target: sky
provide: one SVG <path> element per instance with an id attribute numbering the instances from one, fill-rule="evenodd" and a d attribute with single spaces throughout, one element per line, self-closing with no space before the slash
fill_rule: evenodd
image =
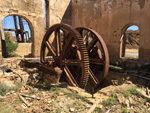
<path id="1" fill-rule="evenodd" d="M 7 16 L 3 21 L 3 28 L 10 29 L 15 29 L 14 20 L 13 21 L 13 16 Z M 24 29 L 24 30 L 29 32 L 29 36 L 31 36 L 30 33 L 31 35 L 30 30 L 28 23 L 25 19 L 23 19 Z M 20 29 L 19 25 L 19 21 L 17 17 L 17 24 L 19 29 Z M 15 36 L 15 32 L 13 32 L 13 36 Z"/>
<path id="2" fill-rule="evenodd" d="M 11 29 L 15 29 L 14 20 L 13 21 L 13 16 L 7 16 L 3 21 L 3 28 Z M 25 31 L 28 31 L 29 32 L 29 36 L 31 36 L 31 32 L 28 24 L 25 24 L 28 23 L 25 19 L 23 20 L 25 21 L 24 24 L 25 22 L 24 27 Z M 45 4 L 45 15 L 46 17 L 46 2 Z M 13 36 L 15 36 L 15 32 L 11 32 L 13 33 Z M 46 18 L 45 17 L 45 22 L 46 22 Z M 19 20 L 17 20 L 18 22 L 19 22 Z M 45 26 L 46 28 L 46 25 Z M 19 29 L 19 26 L 18 27 Z M 19 24 L 19 23 L 18 23 L 18 24 Z"/>
<path id="3" fill-rule="evenodd" d="M 15 29 L 14 20 L 13 20 L 13 16 L 9 16 L 7 17 L 3 20 L 3 28 L 7 28 L 7 29 Z M 25 31 L 28 31 L 29 32 L 29 36 L 31 36 L 31 33 L 30 30 L 28 23 L 25 19 L 23 20 L 24 21 L 24 29 L 25 29 Z M 131 26 L 127 29 L 127 32 L 128 30 L 139 30 L 139 28 L 136 25 L 133 25 Z M 45 15 L 46 15 L 46 3 L 45 3 Z M 13 36 L 15 36 L 15 32 L 13 32 Z M 46 19 L 45 19 L 45 22 L 46 22 Z M 17 20 L 18 23 L 19 21 Z M 46 28 L 46 25 L 45 25 Z M 19 28 L 19 25 L 18 28 Z M 19 24 L 19 23 L 18 24 Z"/>
<path id="4" fill-rule="evenodd" d="M 128 27 L 127 31 L 130 30 L 139 30 L 138 26 L 134 25 L 133 25 L 129 27 Z"/>
<path id="5" fill-rule="evenodd" d="M 13 16 L 10 16 L 6 17 L 3 21 L 3 28 L 11 29 L 15 29 L 14 20 L 13 21 Z M 29 32 L 29 36 L 31 36 L 30 28 L 29 27 L 28 22 L 24 19 L 23 18 L 24 27 L 25 31 L 28 31 Z M 127 31 L 130 30 L 139 30 L 139 28 L 135 25 L 130 26 L 127 30 Z M 13 36 L 15 36 L 15 32 L 13 32 Z M 18 24 L 19 25 L 19 22 L 17 18 L 17 22 Z M 18 26 L 18 28 L 20 27 Z"/>

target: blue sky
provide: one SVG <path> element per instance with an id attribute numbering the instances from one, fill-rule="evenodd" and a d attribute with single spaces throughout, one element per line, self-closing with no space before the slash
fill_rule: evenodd
<path id="1" fill-rule="evenodd" d="M 133 26 L 128 27 L 127 31 L 130 30 L 139 30 L 139 28 L 135 25 L 131 25 Z"/>
<path id="2" fill-rule="evenodd" d="M 8 29 L 15 29 L 14 20 L 13 20 L 13 16 L 9 16 L 7 17 L 3 20 L 3 27 Z M 24 29 L 25 29 L 25 31 L 28 31 L 29 32 L 29 36 L 31 36 L 31 34 L 30 34 L 30 29 L 29 26 L 27 22 L 25 19 L 23 21 L 24 22 Z M 135 25 L 130 26 L 127 30 L 138 30 L 139 28 Z M 13 32 L 13 36 L 15 36 L 15 32 Z M 17 20 L 17 22 L 20 22 Z M 18 24 L 20 24 L 18 23 Z M 19 28 L 19 26 L 18 27 Z"/>
<path id="3" fill-rule="evenodd" d="M 15 29 L 14 20 L 13 21 L 13 16 L 7 16 L 3 21 L 3 28 L 10 29 Z M 24 29 L 24 30 L 29 32 L 29 36 L 31 36 L 30 33 L 30 29 L 28 23 L 25 19 L 23 19 Z M 20 29 L 19 25 L 19 21 L 17 17 L 17 22 L 19 30 Z M 15 32 L 13 32 L 13 36 L 15 36 Z"/>
<path id="4" fill-rule="evenodd" d="M 10 29 L 15 29 L 14 20 L 13 21 L 13 16 L 7 16 L 3 21 L 3 28 Z M 29 36 L 31 36 L 31 34 L 30 29 L 28 24 L 24 24 L 24 28 L 26 32 L 27 30 L 29 32 Z M 45 4 L 45 15 L 46 17 L 46 2 Z M 23 23 L 27 23 L 28 22 L 24 19 L 25 22 Z M 15 32 L 13 32 L 13 36 L 15 36 Z M 45 17 L 45 22 L 46 22 L 46 18 Z M 17 19 L 17 21 L 18 21 L 18 20 Z M 19 24 L 19 23 L 18 22 L 18 24 Z M 46 28 L 46 25 L 45 26 Z M 19 26 L 18 27 L 19 29 Z"/>
<path id="5" fill-rule="evenodd" d="M 3 21 L 3 27 L 9 29 L 15 29 L 14 20 L 13 21 L 13 16 L 10 16 L 6 17 Z M 25 31 L 28 31 L 29 32 L 29 36 L 31 36 L 31 34 L 29 26 L 26 20 L 24 18 L 23 22 L 24 20 L 24 27 Z M 137 26 L 133 25 L 131 26 L 126 30 L 139 30 L 139 28 Z M 46 2 L 45 4 L 45 16 L 46 14 Z M 13 36 L 15 36 L 15 32 L 13 32 Z M 46 18 L 45 21 L 46 23 Z M 18 21 L 18 20 L 17 19 L 17 21 Z M 46 28 L 46 25 L 45 26 Z M 19 26 L 18 27 L 19 29 Z"/>

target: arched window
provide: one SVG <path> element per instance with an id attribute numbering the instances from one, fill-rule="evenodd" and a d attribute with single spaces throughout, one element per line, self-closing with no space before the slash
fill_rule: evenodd
<path id="1" fill-rule="evenodd" d="M 137 58 L 135 59 L 139 58 L 139 42 L 140 36 L 139 31 L 139 27 L 135 25 L 130 26 L 127 27 L 123 30 L 123 34 L 121 38 L 121 42 L 120 53 L 120 57 L 131 58 Z"/>
<path id="2" fill-rule="evenodd" d="M 10 54 L 19 54 L 17 55 L 22 56 L 26 55 L 31 54 L 31 45 L 32 47 L 31 38 L 31 32 L 29 24 L 27 20 L 21 16 L 13 15 L 9 16 L 8 16 L 4 18 L 2 24 L 3 22 L 3 28 L 4 34 L 2 38 L 2 51 L 3 57 L 5 57 L 14 56 L 9 54 L 11 53 L 8 53 L 8 48 L 7 44 L 6 44 L 8 40 L 11 42 L 16 43 L 18 43 L 18 47 L 16 51 Z M 7 37 L 8 39 L 6 39 Z"/>

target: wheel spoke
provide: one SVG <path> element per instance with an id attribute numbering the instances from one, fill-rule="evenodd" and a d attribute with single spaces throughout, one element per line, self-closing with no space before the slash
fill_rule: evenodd
<path id="1" fill-rule="evenodd" d="M 89 55 L 90 70 L 89 68 L 88 72 L 89 74 L 91 79 L 88 84 L 87 87 L 87 88 L 90 92 L 91 90 L 94 86 L 94 90 L 97 91 L 101 84 L 104 80 L 108 74 L 109 66 L 109 57 L 107 48 L 105 43 L 102 38 L 97 32 L 92 29 L 84 27 L 78 27 L 80 28 L 76 28 L 82 36 L 84 44 L 85 44 Z M 97 74 L 98 73 L 100 74 Z"/>
<path id="2" fill-rule="evenodd" d="M 94 48 L 95 43 L 96 45 L 97 39 L 96 38 L 92 38 L 94 39 L 88 44 L 87 49 L 88 53 L 92 48 L 93 46 Z"/>
<path id="3" fill-rule="evenodd" d="M 71 73 L 67 66 L 66 67 L 65 65 L 64 70 L 68 79 L 69 84 L 75 86 L 73 85 L 80 86 L 78 84 Z"/>
<path id="4" fill-rule="evenodd" d="M 59 52 L 58 53 L 59 49 L 58 51 L 59 46 L 58 48 L 59 44 L 58 43 L 58 38 L 57 33 L 58 35 L 58 29 L 56 27 L 55 32 L 55 39 L 54 37 L 55 41 L 55 45 L 56 51 L 56 56 L 58 56 Z"/>
<path id="5" fill-rule="evenodd" d="M 99 84 L 99 81 L 98 80 L 91 69 L 89 67 L 89 74 L 92 79 L 93 80 L 95 84 Z"/>
<path id="6" fill-rule="evenodd" d="M 91 64 L 104 65 L 104 61 L 101 59 L 96 59 L 90 58 L 90 62 Z"/>
<path id="7" fill-rule="evenodd" d="M 74 38 L 68 38 L 68 39 L 63 48 L 62 47 L 62 51 L 60 57 L 61 59 L 67 56 L 70 49 L 71 49 L 70 45 L 71 46 L 74 40 L 72 39 Z"/>
<path id="8" fill-rule="evenodd" d="M 73 66 L 81 66 L 81 60 L 62 60 L 61 64 L 63 65 L 67 65 L 70 66 L 68 65 Z"/>
<path id="9" fill-rule="evenodd" d="M 50 41 L 46 41 L 45 44 L 49 51 L 52 55 L 54 58 L 56 55 L 55 50 L 54 49 L 49 42 Z"/>
<path id="10" fill-rule="evenodd" d="M 93 47 L 91 52 L 90 53 L 89 57 L 90 55 L 90 57 L 97 53 L 98 51 L 97 45 L 96 47 Z"/>
<path id="11" fill-rule="evenodd" d="M 88 70 L 89 68 L 89 60 L 87 50 L 82 40 L 82 38 L 76 29 L 69 25 L 65 24 L 56 24 L 52 26 L 51 26 L 44 36 L 44 38 L 42 42 L 41 51 L 41 62 L 44 64 L 49 64 L 46 66 L 58 67 L 62 69 L 64 71 L 66 80 L 67 80 L 69 85 L 78 86 L 82 88 L 84 88 L 86 87 L 89 76 Z M 49 59 L 48 58 L 49 56 L 53 58 L 52 61 Z M 48 51 L 48 55 L 47 53 Z"/>
<path id="12" fill-rule="evenodd" d="M 106 56 L 103 56 L 103 52 L 104 53 L 99 47 L 97 51 L 98 52 L 99 58 L 102 58 Z"/>
<path id="13" fill-rule="evenodd" d="M 81 61 L 81 54 L 79 50 L 77 50 L 78 57 Z"/>
<path id="14" fill-rule="evenodd" d="M 60 32 L 61 34 L 60 30 L 60 28 L 58 32 L 58 37 L 59 49 L 59 56 L 61 54 L 62 46 L 61 42 L 62 44 L 61 40 L 62 42 L 61 38 L 61 36 Z"/>

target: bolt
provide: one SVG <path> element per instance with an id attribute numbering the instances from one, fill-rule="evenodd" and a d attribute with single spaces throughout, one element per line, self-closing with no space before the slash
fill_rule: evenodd
<path id="1" fill-rule="evenodd" d="M 92 87 L 92 98 L 94 98 L 94 87 Z"/>

